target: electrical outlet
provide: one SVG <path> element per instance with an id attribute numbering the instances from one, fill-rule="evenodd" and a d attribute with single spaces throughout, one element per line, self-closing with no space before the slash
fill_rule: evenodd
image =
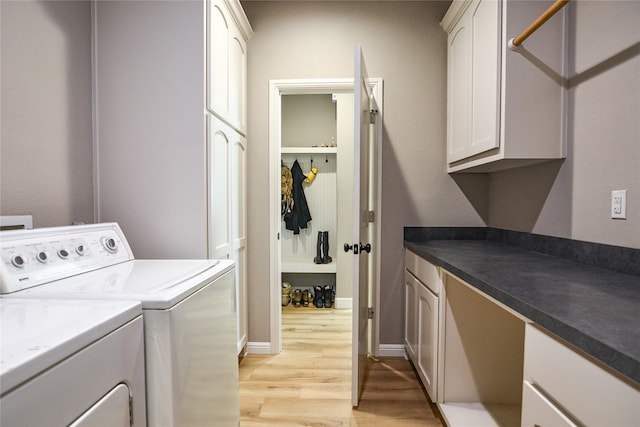
<path id="1" fill-rule="evenodd" d="M 611 219 L 626 219 L 626 190 L 613 190 L 611 198 Z"/>

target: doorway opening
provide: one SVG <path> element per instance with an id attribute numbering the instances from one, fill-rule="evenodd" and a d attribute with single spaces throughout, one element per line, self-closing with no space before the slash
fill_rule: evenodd
<path id="1" fill-rule="evenodd" d="M 340 283 L 351 283 L 349 277 L 353 262 L 348 259 L 340 263 L 342 256 L 348 256 L 342 248 L 345 242 L 351 242 L 351 237 L 341 237 L 341 225 L 349 225 L 347 220 L 353 215 L 344 215 L 339 198 L 353 199 L 353 185 L 349 185 L 348 175 L 352 172 L 347 164 L 353 165 L 353 149 L 347 141 L 354 138 L 353 120 L 343 126 L 350 137 L 340 136 L 340 129 L 336 129 L 335 139 L 328 135 L 302 139 L 293 143 L 284 141 L 284 122 L 283 111 L 291 101 L 298 104 L 324 98 L 335 104 L 334 120 L 338 118 L 338 110 L 344 108 L 351 110 L 347 115 L 353 116 L 353 79 L 323 79 L 319 80 L 270 80 L 269 108 L 270 180 L 271 219 L 270 260 L 271 267 L 270 286 L 271 339 L 270 352 L 274 354 L 282 352 L 282 287 L 283 275 L 312 276 L 304 282 L 304 277 L 297 277 L 298 285 L 291 283 L 293 288 L 312 289 L 314 282 L 328 284 L 335 292 L 335 301 L 331 306 L 339 308 L 351 308 L 351 294 L 349 286 Z M 314 224 L 309 231 L 300 231 L 301 236 L 285 236 L 284 232 L 293 233 L 284 229 L 281 214 L 281 165 L 291 166 L 296 159 L 306 175 L 314 167 L 318 168 L 317 178 L 310 186 L 318 184 L 314 190 L 319 190 L 324 186 L 335 191 L 334 207 L 328 207 L 336 221 L 332 224 L 329 215 L 318 212 L 317 217 L 311 209 L 312 220 L 309 225 Z M 314 263 L 317 253 L 318 231 L 328 231 L 329 255 L 333 260 L 329 263 Z M 378 317 L 376 312 L 371 320 L 372 340 L 372 354 L 377 354 L 378 342 Z M 382 79 L 370 79 L 370 88 L 382 100 Z M 372 302 L 369 306 L 374 306 L 378 293 L 378 275 L 374 274 Z M 374 251 L 376 272 L 380 263 L 378 251 Z M 374 168 L 379 177 L 380 159 L 378 155 Z M 375 225 L 377 237 L 380 233 L 379 221 Z M 310 187 L 305 187 L 305 194 L 311 197 Z M 379 195 L 379 179 L 374 190 Z M 381 132 L 381 120 L 377 125 L 379 136 Z M 348 166 L 340 172 L 343 160 Z M 301 258 L 295 259 L 294 249 Z M 342 191 L 343 187 L 349 189 L 351 193 Z M 285 238 L 290 238 L 291 242 L 285 243 Z M 322 224 L 316 218 L 326 221 Z M 347 227 L 347 234 L 351 229 Z"/>

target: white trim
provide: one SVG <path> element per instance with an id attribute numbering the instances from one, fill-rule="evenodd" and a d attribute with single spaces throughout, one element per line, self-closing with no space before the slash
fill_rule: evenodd
<path id="1" fill-rule="evenodd" d="M 375 262 L 374 295 L 373 302 L 374 308 L 372 339 L 371 347 L 375 352 L 374 356 L 378 356 L 380 352 L 380 317 L 379 312 L 380 290 L 381 264 L 381 247 L 382 225 L 382 182 L 383 176 L 382 159 L 383 137 L 383 105 L 384 97 L 383 82 L 382 78 L 376 78 L 369 81 L 375 82 L 372 88 L 373 96 L 377 103 L 378 111 L 376 115 L 375 126 L 377 149 L 376 196 L 375 220 L 376 236 L 375 243 L 377 247 L 375 251 Z"/>
<path id="2" fill-rule="evenodd" d="M 336 298 L 335 301 L 335 308 L 338 309 L 351 309 L 352 307 L 352 298 Z"/>
<path id="3" fill-rule="evenodd" d="M 349 78 L 338 78 L 336 79 L 286 79 L 269 81 L 269 190 L 270 204 L 269 208 L 270 224 L 269 254 L 270 270 L 269 278 L 270 282 L 270 350 L 269 354 L 277 354 L 282 351 L 281 318 L 281 274 L 280 241 L 277 237 L 281 229 L 280 206 L 280 187 L 281 95 L 292 94 L 330 94 L 338 92 L 354 92 L 354 80 Z M 382 135 L 383 78 L 370 78 L 369 82 L 372 92 L 378 103 L 378 119 L 376 123 L 378 139 L 378 210 L 376 214 L 376 240 L 380 246 L 382 215 L 381 207 Z M 379 334 L 379 310 L 374 307 L 373 348 L 379 356 L 381 350 L 378 350 Z M 374 305 L 378 306 L 380 282 L 380 257 L 379 252 L 376 258 L 375 299 Z"/>
<path id="4" fill-rule="evenodd" d="M 378 353 L 377 357 L 402 357 L 408 359 L 406 354 L 405 349 L 403 344 L 380 344 L 378 348 Z"/>
<path id="5" fill-rule="evenodd" d="M 271 343 L 267 342 L 248 342 L 246 345 L 246 350 L 245 354 L 273 354 L 271 351 Z"/>
<path id="6" fill-rule="evenodd" d="M 270 205 L 269 209 L 270 221 L 269 255 L 270 267 L 270 342 L 270 354 L 279 354 L 282 350 L 281 323 L 281 280 L 280 237 L 281 222 L 280 211 L 280 182 L 281 178 L 279 173 L 280 159 L 281 123 L 280 119 L 281 109 L 281 84 L 272 80 L 269 84 L 269 185 Z M 274 119 L 276 124 L 272 126 Z"/>
<path id="7" fill-rule="evenodd" d="M 93 187 L 93 219 L 95 223 L 101 222 L 100 209 L 100 184 L 99 177 L 100 165 L 98 131 L 98 69 L 97 65 L 98 59 L 98 44 L 97 37 L 98 33 L 97 0 L 91 1 L 91 48 L 92 90 L 92 110 L 91 114 L 92 120 L 92 149 L 93 171 L 92 183 Z"/>

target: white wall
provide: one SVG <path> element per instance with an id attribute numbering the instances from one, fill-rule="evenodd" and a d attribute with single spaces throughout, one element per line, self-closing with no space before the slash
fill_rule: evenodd
<path id="1" fill-rule="evenodd" d="M 330 94 L 314 94 L 312 95 L 282 95 L 281 100 L 281 110 L 282 124 L 281 146 L 306 147 L 328 145 L 332 137 L 335 142 L 336 134 L 336 105 Z"/>
<path id="2" fill-rule="evenodd" d="M 0 2 L 0 37 L 1 41 L 0 162 L 0 215 L 33 214 L 34 227 L 68 225 L 77 221 L 91 223 L 94 219 L 93 203 L 91 73 L 91 6 L 89 1 L 4 1 Z"/>
<path id="3" fill-rule="evenodd" d="M 269 282 L 269 275 L 268 164 L 268 79 L 305 78 L 343 78 L 353 76 L 354 45 L 362 44 L 370 77 L 384 78 L 383 181 L 381 300 L 379 304 L 381 319 L 381 343 L 402 343 L 403 325 L 403 294 L 402 287 L 403 253 L 403 226 L 408 225 L 484 225 L 483 220 L 445 170 L 446 37 L 438 23 L 448 7 L 448 2 L 242 2 L 255 33 L 248 46 L 249 142 L 248 146 L 249 186 L 249 342 L 269 341 Z M 483 180 L 481 176 L 469 184 L 476 189 Z"/>

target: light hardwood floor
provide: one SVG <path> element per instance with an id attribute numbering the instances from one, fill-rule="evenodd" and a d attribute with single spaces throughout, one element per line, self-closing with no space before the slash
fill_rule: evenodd
<path id="1" fill-rule="evenodd" d="M 369 374 L 367 378 L 359 407 L 355 410 L 351 404 L 351 310 L 338 309 L 294 308 L 290 305 L 283 309 L 283 352 L 278 355 L 246 355 L 240 364 L 240 386 L 241 426 L 427 426 L 439 427 L 444 426 L 434 412 L 409 362 L 403 358 L 370 359 Z"/>

